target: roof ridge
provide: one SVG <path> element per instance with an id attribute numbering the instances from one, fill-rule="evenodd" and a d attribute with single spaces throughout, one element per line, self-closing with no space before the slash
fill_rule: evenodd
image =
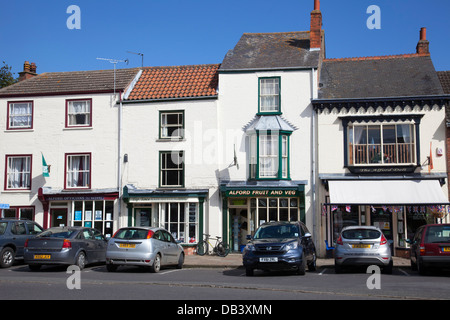
<path id="1" fill-rule="evenodd" d="M 201 64 L 185 65 L 167 66 L 148 66 L 141 68 L 144 69 L 157 69 L 170 68 L 174 68 L 193 67 L 207 67 L 220 66 L 221 64 L 222 63 L 217 63 L 215 64 Z"/>
<path id="2" fill-rule="evenodd" d="M 431 55 L 429 54 L 422 54 L 412 53 L 410 54 L 406 54 L 388 55 L 374 56 L 356 57 L 336 58 L 327 58 L 323 60 L 325 61 L 362 61 L 375 60 L 396 59 L 405 58 L 426 57 Z"/>
<path id="3" fill-rule="evenodd" d="M 311 32 L 308 30 L 304 30 L 306 31 L 296 31 L 278 32 L 244 32 L 243 35 L 257 35 L 274 34 L 281 34 L 298 33 L 307 33 Z"/>

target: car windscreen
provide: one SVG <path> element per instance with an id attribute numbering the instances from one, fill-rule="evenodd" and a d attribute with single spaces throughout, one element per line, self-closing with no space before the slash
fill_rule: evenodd
<path id="1" fill-rule="evenodd" d="M 56 229 L 49 229 L 43 232 L 36 237 L 42 238 L 40 237 L 53 238 L 69 238 L 73 235 L 76 230 L 68 229 L 63 229 L 60 228 Z"/>
<path id="2" fill-rule="evenodd" d="M 0 222 L 0 235 L 3 235 L 5 233 L 8 223 L 6 222 Z"/>
<path id="3" fill-rule="evenodd" d="M 299 237 L 300 233 L 299 234 L 299 229 L 297 225 L 269 225 L 265 226 L 261 226 L 257 231 L 254 236 L 254 239 L 281 238 L 290 238 Z"/>
<path id="4" fill-rule="evenodd" d="M 442 225 L 444 226 L 431 226 L 427 227 L 427 229 L 424 242 L 427 243 L 449 243 L 450 241 L 450 226 L 446 226 Z"/>
<path id="5" fill-rule="evenodd" d="M 113 238 L 116 239 L 128 240 L 131 239 L 147 239 L 148 234 L 149 230 L 144 229 L 132 228 L 126 228 L 120 230 L 115 234 Z"/>
<path id="6" fill-rule="evenodd" d="M 378 239 L 381 235 L 381 232 L 377 230 L 371 229 L 349 229 L 351 230 L 346 230 L 342 232 L 342 237 L 351 240 L 374 239 Z"/>

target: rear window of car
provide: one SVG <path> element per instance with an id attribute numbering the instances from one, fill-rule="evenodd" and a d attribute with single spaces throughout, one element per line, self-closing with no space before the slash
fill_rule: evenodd
<path id="1" fill-rule="evenodd" d="M 450 242 L 450 226 L 428 226 L 427 229 L 424 242 L 427 243 L 446 243 Z"/>
<path id="2" fill-rule="evenodd" d="M 8 223 L 6 222 L 0 222 L 0 235 L 3 235 L 5 233 L 7 226 Z"/>
<path id="3" fill-rule="evenodd" d="M 148 231 L 149 230 L 143 229 L 125 228 L 127 229 L 122 229 L 117 232 L 114 236 L 113 238 L 118 239 L 128 240 L 131 239 L 147 239 Z"/>
<path id="4" fill-rule="evenodd" d="M 381 232 L 377 230 L 369 229 L 352 229 L 350 230 L 346 230 L 342 232 L 342 237 L 346 239 L 352 240 L 371 239 L 376 239 L 380 237 L 381 236 Z"/>
<path id="5" fill-rule="evenodd" d="M 54 230 L 48 229 L 50 230 L 45 231 L 37 236 L 37 237 L 41 237 L 60 238 L 70 238 L 71 236 L 75 231 L 76 230 Z"/>
<path id="6" fill-rule="evenodd" d="M 254 236 L 254 239 L 279 238 L 290 238 L 299 237 L 300 233 L 299 234 L 299 229 L 297 225 L 268 225 L 266 226 L 261 226 L 257 231 Z"/>

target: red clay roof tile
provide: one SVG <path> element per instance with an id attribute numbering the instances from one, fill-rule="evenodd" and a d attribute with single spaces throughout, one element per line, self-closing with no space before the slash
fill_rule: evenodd
<path id="1" fill-rule="evenodd" d="M 179 66 L 157 67 L 145 67 L 139 79 L 127 99 L 128 100 L 148 100 L 178 98 L 199 97 L 217 96 L 218 76 L 218 70 L 221 64 L 209 64 L 207 65 L 195 65 Z"/>

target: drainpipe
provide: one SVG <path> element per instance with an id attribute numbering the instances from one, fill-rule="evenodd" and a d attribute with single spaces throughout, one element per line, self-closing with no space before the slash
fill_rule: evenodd
<path id="1" fill-rule="evenodd" d="M 119 196 L 118 201 L 119 202 L 118 209 L 118 221 L 120 225 L 121 214 L 122 200 L 122 164 L 121 159 L 122 159 L 121 155 L 122 151 L 122 100 L 122 93 L 124 92 L 119 92 L 119 98 L 118 119 L 118 168 L 117 166 L 118 174 L 117 180 L 118 188 L 118 192 Z"/>
<path id="2" fill-rule="evenodd" d="M 318 236 L 320 232 L 317 232 L 316 201 L 316 146 L 315 123 L 315 112 L 312 105 L 312 100 L 317 98 L 317 76 L 315 68 L 311 68 L 311 109 L 312 113 L 311 122 L 312 147 L 311 148 L 312 152 L 311 159 L 311 168 L 312 166 L 311 173 L 312 176 L 311 181 L 311 200 L 312 208 L 313 226 L 313 230 L 315 246 L 317 247 Z"/>

